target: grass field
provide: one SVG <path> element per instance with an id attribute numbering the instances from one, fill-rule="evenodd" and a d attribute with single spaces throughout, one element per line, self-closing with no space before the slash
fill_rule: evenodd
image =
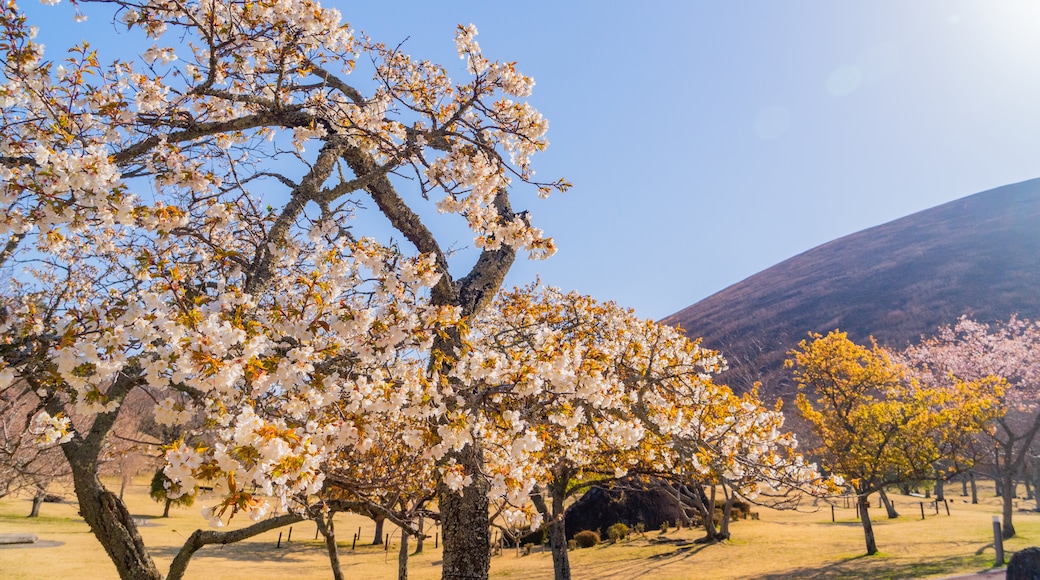
<path id="1" fill-rule="evenodd" d="M 574 578 L 632 579 L 825 578 L 855 579 L 940 577 L 989 569 L 993 564 L 991 516 L 1000 513 L 999 499 L 992 497 L 992 487 L 981 489 L 981 505 L 970 505 L 959 493 L 959 486 L 948 490 L 951 515 L 935 515 L 934 504 L 925 503 L 926 518 L 922 521 L 917 497 L 893 495 L 902 517 L 887 521 L 883 510 L 872 511 L 880 554 L 864 558 L 862 530 L 853 511 L 838 503 L 833 524 L 829 505 L 807 506 L 799 512 L 758 509 L 761 519 L 735 522 L 731 542 L 706 546 L 691 543 L 702 534 L 695 530 L 652 531 L 626 542 L 571 552 Z M 0 533 L 32 533 L 57 547 L 0 547 L 0 577 L 13 580 L 48 578 L 117 578 L 115 569 L 76 511 L 75 504 L 44 504 L 39 519 L 27 519 L 31 503 L 26 499 L 0 500 Z M 203 548 L 192 560 L 186 577 L 204 580 L 282 578 L 331 578 L 323 542 L 315 539 L 315 524 L 306 521 L 293 526 L 292 542 L 285 541 L 289 528 L 282 528 L 282 547 L 277 549 L 278 529 L 239 544 Z M 166 568 L 185 537 L 205 523 L 199 515 L 199 506 L 172 510 L 170 518 L 157 518 L 163 507 L 148 499 L 146 481 L 142 480 L 127 489 L 126 498 L 131 512 L 142 519 L 141 533 L 162 570 Z M 353 580 L 396 578 L 398 538 L 395 527 L 386 526 L 392 537 L 389 550 L 371 544 L 375 525 L 367 519 L 343 513 L 336 522 L 345 574 Z M 519 556 L 510 550 L 492 559 L 492 578 L 552 579 L 552 563 L 548 551 Z M 1015 522 L 1019 535 L 1005 543 L 1007 553 L 1040 543 L 1040 514 L 1030 511 L 1034 502 L 1020 500 Z M 409 577 L 418 580 L 440 578 L 440 553 L 429 540 L 423 554 L 410 558 Z M 362 539 L 352 551 L 351 540 L 360 527 Z"/>

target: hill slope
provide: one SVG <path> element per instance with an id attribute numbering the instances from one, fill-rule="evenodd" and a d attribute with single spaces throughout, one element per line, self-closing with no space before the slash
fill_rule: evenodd
<path id="1" fill-rule="evenodd" d="M 883 345 L 899 348 L 964 315 L 984 321 L 1001 320 L 1015 313 L 1026 318 L 1040 318 L 1040 178 L 979 193 L 829 242 L 785 261 L 725 289 L 663 320 L 667 324 L 680 324 L 692 336 L 703 336 L 705 346 L 723 351 L 732 368 L 723 378 L 737 389 L 762 379 L 766 396 L 791 394 L 793 386 L 781 368 L 785 354 L 810 332 L 825 333 L 838 327 L 859 343 L 872 335 Z"/>

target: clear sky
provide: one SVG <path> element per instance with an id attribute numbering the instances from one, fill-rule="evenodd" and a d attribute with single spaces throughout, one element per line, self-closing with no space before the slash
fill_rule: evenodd
<path id="1" fill-rule="evenodd" d="M 540 179 L 569 178 L 575 188 L 547 201 L 523 200 L 537 225 L 556 238 L 560 252 L 548 261 L 518 263 L 508 282 L 522 285 L 538 274 L 544 282 L 634 307 L 644 317 L 661 318 L 787 258 L 838 237 L 989 188 L 1040 176 L 1040 0 L 896 0 L 530 1 L 526 2 L 402 0 L 393 2 L 331 0 L 352 26 L 389 45 L 404 41 L 404 52 L 455 66 L 454 29 L 458 23 L 476 23 L 485 57 L 513 61 L 537 82 L 531 102 L 550 119 L 550 149 L 535 163 Z M 76 32 L 67 5 L 51 18 L 69 19 L 68 32 Z M 22 5 L 43 16 L 46 7 Z"/>

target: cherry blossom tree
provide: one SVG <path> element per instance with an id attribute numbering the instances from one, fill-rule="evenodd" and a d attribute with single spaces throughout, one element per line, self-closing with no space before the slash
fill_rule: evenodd
<path id="1" fill-rule="evenodd" d="M 464 82 L 452 82 L 447 69 L 354 33 L 335 11 L 312 1 L 117 1 L 97 3 L 112 10 L 119 25 L 153 43 L 142 55 L 100 55 L 85 40 L 54 61 L 36 40 L 37 28 L 13 2 L 5 3 L 0 38 L 3 65 L 0 87 L 0 266 L 18 274 L 3 293 L 0 389 L 24 382 L 36 399 L 32 422 L 45 439 L 60 446 L 70 465 L 81 512 L 123 578 L 161 578 L 125 506 L 97 477 L 98 460 L 127 397 L 137 389 L 151 394 L 158 422 L 181 423 L 201 413 L 206 436 L 187 434 L 166 451 L 169 498 L 188 491 L 200 480 L 210 480 L 221 498 L 204 510 L 216 524 L 241 511 L 257 522 L 241 530 L 194 532 L 171 564 L 168 578 L 181 577 L 193 552 L 209 543 L 234 541 L 301 518 L 327 482 L 323 462 L 343 448 L 367 446 L 366 431 L 398 416 L 419 417 L 435 427 L 446 578 L 486 577 L 489 563 L 488 490 L 481 477 L 485 455 L 470 426 L 459 421 L 485 394 L 453 372 L 466 335 L 464 323 L 488 306 L 519 251 L 540 258 L 554 253 L 554 243 L 511 206 L 514 192 L 526 189 L 543 197 L 567 183 L 534 181 L 530 158 L 545 148 L 547 123 L 526 101 L 534 83 L 510 64 L 484 58 L 473 26 L 460 26 L 454 33 Z M 431 207 L 471 229 L 479 256 L 470 265 L 448 252 L 418 208 L 434 197 Z"/>
<path id="2" fill-rule="evenodd" d="M 668 476 L 683 471 L 703 480 L 713 475 L 730 490 L 754 497 L 760 484 L 798 483 L 806 487 L 825 488 L 815 468 L 793 453 L 794 438 L 782 430 L 782 414 L 763 409 L 751 394 L 737 397 L 727 387 L 714 384 L 710 378 L 726 364 L 718 353 L 704 348 L 677 329 L 637 317 L 631 310 L 575 293 L 565 293 L 553 288 L 528 287 L 503 293 L 493 306 L 476 319 L 465 351 L 453 370 L 460 381 L 480 387 L 482 396 L 459 424 L 476 424 L 485 451 L 489 494 L 504 507 L 501 514 L 508 528 L 547 526 L 557 580 L 570 578 L 564 523 L 566 499 L 592 485 L 634 474 Z"/>
<path id="3" fill-rule="evenodd" d="M 954 325 L 940 327 L 936 335 L 906 349 L 903 356 L 923 382 L 940 386 L 962 381 L 975 381 L 988 377 L 1006 381 L 1007 387 L 1000 398 L 1000 413 L 991 420 L 982 434 L 990 449 L 995 449 L 995 466 L 1002 491 L 1003 509 L 1003 536 L 1007 538 L 1016 535 L 1012 519 L 1015 479 L 1024 467 L 1040 426 L 1040 323 L 1012 317 L 1008 321 L 992 325 L 985 324 L 963 317 Z"/>
<path id="4" fill-rule="evenodd" d="M 53 445 L 40 445 L 40 440 L 49 439 L 53 435 L 47 432 L 47 427 L 33 423 L 37 403 L 36 396 L 22 384 L 14 384 L 0 391 L 0 498 L 12 495 L 28 494 L 34 499 L 29 517 L 36 517 L 47 494 L 56 492 L 55 486 L 67 488 L 70 482 L 69 466 L 60 449 Z"/>
<path id="5" fill-rule="evenodd" d="M 1002 386 L 999 381 L 984 379 L 969 382 L 959 381 L 939 387 L 922 384 L 908 377 L 905 367 L 894 362 L 887 352 L 875 344 L 867 348 L 851 342 L 845 333 L 834 331 L 825 336 L 813 334 L 790 353 L 787 366 L 793 369 L 800 391 L 795 403 L 816 436 L 817 442 L 812 451 L 825 470 L 843 477 L 856 492 L 868 555 L 876 554 L 877 548 L 869 515 L 870 495 L 891 484 L 933 479 L 935 464 L 959 453 L 956 443 L 968 435 L 979 432 L 985 422 L 996 414 Z"/>

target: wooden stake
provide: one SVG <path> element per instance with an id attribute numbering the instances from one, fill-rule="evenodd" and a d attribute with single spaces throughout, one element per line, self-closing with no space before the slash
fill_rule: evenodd
<path id="1" fill-rule="evenodd" d="M 996 554 L 995 566 L 1002 566 L 1004 563 L 1004 553 L 1001 529 L 1001 523 L 1000 516 L 994 515 L 993 518 L 994 545 Z"/>

